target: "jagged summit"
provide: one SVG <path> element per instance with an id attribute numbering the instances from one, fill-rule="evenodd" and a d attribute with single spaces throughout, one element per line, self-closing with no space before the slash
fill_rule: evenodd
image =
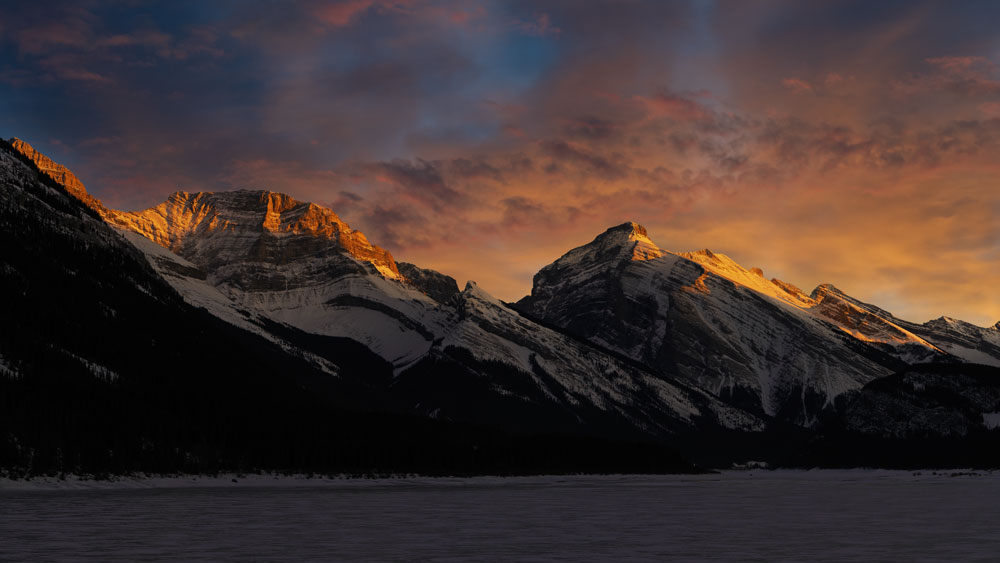
<path id="1" fill-rule="evenodd" d="M 814 299 L 819 299 L 828 294 L 839 296 L 846 296 L 848 295 L 831 283 L 824 283 L 817 285 L 810 294 L 810 297 Z"/>
<path id="2" fill-rule="evenodd" d="M 384 277 L 398 279 L 402 277 L 394 260 L 389 252 L 370 243 L 362 232 L 352 229 L 330 209 L 311 203 L 298 201 L 286 194 L 264 190 L 239 190 L 223 192 L 174 192 L 160 205 L 138 212 L 110 212 L 108 221 L 139 234 L 195 263 L 238 260 L 280 264 L 287 264 L 299 258 L 329 250 L 339 249 L 358 261 L 371 263 Z"/>
<path id="3" fill-rule="evenodd" d="M 605 231 L 605 234 L 614 232 L 618 232 L 638 235 L 636 236 L 648 237 L 648 233 L 644 226 L 634 222 L 630 221 L 610 228 Z"/>
<path id="4" fill-rule="evenodd" d="M 649 237 L 646 228 L 636 222 L 627 222 L 608 229 L 588 244 L 570 251 L 562 258 L 569 258 L 573 255 L 581 258 L 588 257 L 598 260 L 611 260 L 615 261 L 625 258 L 632 260 L 651 260 L 662 256 L 667 253 L 659 248 Z"/>

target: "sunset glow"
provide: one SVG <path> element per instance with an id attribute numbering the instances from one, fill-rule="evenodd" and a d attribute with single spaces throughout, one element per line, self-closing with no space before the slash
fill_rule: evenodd
<path id="1" fill-rule="evenodd" d="M 0 136 L 21 138 L 69 169 L 109 208 L 134 211 L 158 206 L 172 193 L 264 188 L 327 207 L 397 259 L 474 281 L 500 299 L 514 301 L 528 293 L 537 270 L 612 226 L 631 220 L 646 227 L 652 245 L 678 252 L 710 249 L 806 291 L 826 282 L 915 323 L 945 315 L 986 327 L 1000 320 L 1000 43 L 995 28 L 1000 6 L 992 3 L 754 1 L 622 2 L 444 2 L 413 0 L 296 1 L 292 2 L 176 2 L 155 9 L 129 3 L 75 2 L 9 5 L 0 24 Z"/>

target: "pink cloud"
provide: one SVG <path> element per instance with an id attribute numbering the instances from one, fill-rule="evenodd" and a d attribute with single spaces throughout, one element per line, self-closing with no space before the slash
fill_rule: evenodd
<path id="1" fill-rule="evenodd" d="M 374 0 L 345 0 L 343 1 L 324 4 L 316 8 L 314 14 L 321 21 L 335 27 L 343 27 L 349 25 L 356 17 L 365 12 L 375 4 Z"/>
<path id="2" fill-rule="evenodd" d="M 845 81 L 845 78 L 839 74 L 830 72 L 832 73 L 828 73 L 824 79 L 824 86 L 828 88 L 833 88 L 841 84 Z"/>
<path id="3" fill-rule="evenodd" d="M 813 85 L 803 80 L 796 78 L 784 78 L 782 81 L 782 86 L 789 90 L 796 95 L 815 93 L 815 89 Z"/>
<path id="4" fill-rule="evenodd" d="M 413 9 L 417 4 L 417 0 L 341 0 L 337 1 L 320 3 L 313 11 L 313 15 L 321 22 L 332 27 L 345 27 L 352 24 L 355 20 L 370 10 L 375 10 L 379 12 L 397 12 L 407 14 L 414 13 Z M 430 11 L 442 14 L 447 19 L 466 21 L 475 13 L 465 12 L 460 10 L 448 11 L 441 11 L 430 5 Z"/>
<path id="5" fill-rule="evenodd" d="M 978 107 L 979 110 L 988 116 L 993 117 L 1000 117 L 1000 102 L 988 102 L 980 105 Z"/>

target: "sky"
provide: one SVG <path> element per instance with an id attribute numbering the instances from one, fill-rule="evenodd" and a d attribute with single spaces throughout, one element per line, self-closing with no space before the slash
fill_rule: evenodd
<path id="1" fill-rule="evenodd" d="M 154 206 L 173 192 L 266 188 L 327 206 L 398 259 L 472 280 L 498 297 L 513 301 L 530 292 L 533 273 L 568 250 L 627 220 L 643 224 L 657 245 L 676 252 L 708 248 L 807 290 L 825 282 L 914 322 L 950 315 L 985 327 L 1000 320 L 1000 38 L 1000 2 L 766 0 L 612 1 L 238 0 L 153 2 L 76 0 L 11 3 L 0 20 L 0 137 L 20 137 L 70 169 L 109 207 L 131 211 Z"/>

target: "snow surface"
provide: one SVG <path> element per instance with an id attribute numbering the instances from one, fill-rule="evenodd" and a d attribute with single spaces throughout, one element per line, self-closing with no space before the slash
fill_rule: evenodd
<path id="1" fill-rule="evenodd" d="M 711 475 L 482 477 L 467 479 L 315 480 L 277 479 L 274 486 L 248 476 L 236 476 L 237 483 L 112 490 L 0 490 L 0 526 L 5 530 L 0 559 L 15 561 L 130 561 L 163 560 L 197 563 L 224 560 L 283 561 L 622 561 L 624 552 L 630 561 L 858 561 L 903 562 L 945 561 L 994 562 L 1000 546 L 995 529 L 1000 512 L 995 500 L 1000 494 L 1000 474 L 987 472 L 795 471 L 752 470 Z"/>

